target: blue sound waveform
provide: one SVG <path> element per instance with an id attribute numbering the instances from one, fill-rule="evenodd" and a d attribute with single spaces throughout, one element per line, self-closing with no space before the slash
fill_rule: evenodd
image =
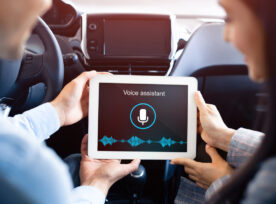
<path id="1" fill-rule="evenodd" d="M 145 141 L 135 136 L 131 137 L 128 141 L 128 142 L 132 147 L 136 147 L 144 143 Z"/>
<path id="2" fill-rule="evenodd" d="M 107 144 L 113 145 L 112 144 L 117 142 L 117 140 L 112 138 L 112 136 L 109 138 L 105 136 L 99 141 L 102 142 L 102 143 L 105 147 Z"/>
<path id="3" fill-rule="evenodd" d="M 140 145 L 145 143 L 148 144 L 158 143 L 159 144 L 164 148 L 167 146 L 170 147 L 175 144 L 179 144 L 182 145 L 187 143 L 183 141 L 176 141 L 169 138 L 162 137 L 162 139 L 158 141 L 148 140 L 144 140 L 136 136 L 133 136 L 127 140 L 117 140 L 111 136 L 111 137 L 104 136 L 103 138 L 99 140 L 104 146 L 108 145 L 112 145 L 115 143 L 129 143 L 132 147 L 136 147 Z"/>
<path id="4" fill-rule="evenodd" d="M 167 139 L 163 137 L 159 142 L 163 148 L 164 147 L 169 146 L 169 147 L 177 142 L 175 141 L 170 138 Z"/>

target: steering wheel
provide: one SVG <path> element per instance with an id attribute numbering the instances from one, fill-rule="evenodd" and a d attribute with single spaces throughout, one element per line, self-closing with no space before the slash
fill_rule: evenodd
<path id="1" fill-rule="evenodd" d="M 34 85 L 40 83 L 44 83 L 46 87 L 45 95 L 41 103 L 47 102 L 55 98 L 61 90 L 63 85 L 64 73 L 64 67 L 62 54 L 58 43 L 54 35 L 45 22 L 39 17 L 37 24 L 33 30 L 31 36 L 36 38 L 40 42 L 42 42 L 43 52 L 36 52 L 32 50 L 25 49 L 22 59 L 16 61 L 0 60 L 0 102 L 7 98 L 11 99 L 15 101 L 12 105 L 17 109 L 25 103 L 19 102 L 19 98 L 22 97 L 22 93 L 26 93 L 27 90 Z M 37 46 L 35 41 L 33 42 L 34 46 Z"/>

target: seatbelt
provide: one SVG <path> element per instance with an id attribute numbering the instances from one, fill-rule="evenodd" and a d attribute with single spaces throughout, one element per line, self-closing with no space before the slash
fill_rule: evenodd
<path id="1" fill-rule="evenodd" d="M 11 108 L 10 104 L 15 100 L 7 98 L 3 98 L 1 99 L 0 100 L 0 117 L 8 117 L 10 113 L 11 109 Z"/>

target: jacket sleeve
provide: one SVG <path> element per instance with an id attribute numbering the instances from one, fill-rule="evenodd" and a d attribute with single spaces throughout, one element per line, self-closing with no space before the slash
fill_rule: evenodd
<path id="1" fill-rule="evenodd" d="M 73 185 L 68 166 L 59 158 L 55 152 L 37 139 L 30 136 L 31 132 L 15 128 L 17 126 L 22 128 L 26 125 L 31 126 L 28 121 L 20 121 L 27 124 L 18 126 L 17 121 L 13 124 L 6 118 L 0 118 L 0 190 L 10 187 L 15 187 L 17 194 L 23 195 L 29 201 L 33 201 L 30 203 L 51 204 L 104 204 L 105 200 L 105 194 L 94 186 L 80 186 L 73 189 Z M 2 200 L 0 195 L 0 204 Z M 44 115 L 37 114 L 41 117 Z"/>
<path id="2" fill-rule="evenodd" d="M 237 168 L 243 164 L 254 152 L 263 139 L 264 135 L 263 133 L 255 131 L 242 128 L 241 128 L 236 131 L 236 132 L 232 138 L 230 143 L 228 152 L 227 157 L 227 162 L 232 166 L 236 168 Z M 227 180 L 232 176 L 228 175 L 224 177 L 215 181 L 207 190 L 205 196 L 206 200 L 208 200 L 218 189 L 222 187 Z"/>
<path id="3" fill-rule="evenodd" d="M 236 131 L 236 132 L 232 138 L 230 143 L 228 152 L 227 157 L 227 162 L 232 166 L 237 168 L 238 167 L 246 161 L 248 160 L 248 159 L 254 152 L 257 148 L 261 142 L 264 136 L 264 134 L 260 132 L 255 131 L 242 128 L 241 128 Z"/>
<path id="4" fill-rule="evenodd" d="M 90 186 L 81 186 L 76 188 L 74 188 L 72 194 L 72 204 L 104 204 L 106 199 L 105 198 L 104 194 L 98 189 L 94 187 Z"/>
<path id="5" fill-rule="evenodd" d="M 219 179 L 212 183 L 208 189 L 206 190 L 205 197 L 206 200 L 210 199 L 213 194 L 220 188 L 224 185 L 224 184 L 231 176 L 232 175 L 228 175 L 226 176 L 225 176 Z"/>
<path id="6" fill-rule="evenodd" d="M 60 125 L 59 117 L 58 117 L 57 113 L 50 103 L 46 103 L 44 104 L 39 106 L 23 113 L 24 114 L 19 114 L 13 117 L 9 117 L 5 119 L 6 124 L 10 124 L 12 127 L 20 132 L 24 133 L 30 137 L 34 137 L 40 141 L 42 142 L 43 141 L 47 139 L 54 133 L 59 129 Z"/>

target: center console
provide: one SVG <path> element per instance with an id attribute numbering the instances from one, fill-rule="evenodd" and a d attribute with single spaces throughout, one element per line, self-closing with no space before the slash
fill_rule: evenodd
<path id="1" fill-rule="evenodd" d="M 155 66 L 163 66 L 168 68 L 176 50 L 174 23 L 175 17 L 170 15 L 155 15 L 133 14 L 83 14 L 82 31 L 82 41 L 81 46 L 86 59 L 87 64 L 94 67 L 102 67 L 106 66 L 113 67 L 130 68 L 151 69 Z"/>

